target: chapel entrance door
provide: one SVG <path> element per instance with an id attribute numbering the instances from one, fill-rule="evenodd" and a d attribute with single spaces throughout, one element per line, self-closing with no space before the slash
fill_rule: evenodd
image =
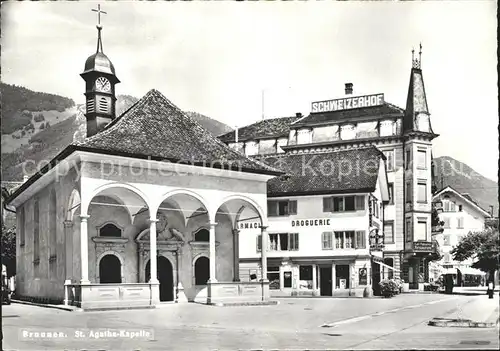
<path id="1" fill-rule="evenodd" d="M 109 254 L 101 258 L 99 265 L 99 281 L 101 284 L 114 283 L 122 283 L 121 274 L 121 262 L 115 255 Z"/>
<path id="2" fill-rule="evenodd" d="M 157 259 L 157 265 L 159 285 L 160 301 L 174 301 L 174 295 L 173 268 L 169 260 L 163 256 L 159 256 Z M 146 281 L 149 282 L 151 276 L 150 271 L 150 260 L 146 265 Z"/>

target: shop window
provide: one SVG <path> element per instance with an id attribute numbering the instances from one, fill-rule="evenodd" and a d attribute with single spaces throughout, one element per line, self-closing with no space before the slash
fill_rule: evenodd
<path id="1" fill-rule="evenodd" d="M 282 200 L 278 201 L 268 201 L 268 216 L 272 217 L 277 216 L 281 216 L 296 215 L 297 213 L 297 201 L 295 200 Z"/>
<path id="2" fill-rule="evenodd" d="M 302 264 L 299 268 L 299 279 L 300 283 L 299 284 L 299 288 L 313 289 L 313 269 L 312 265 L 302 266 Z"/>
<path id="3" fill-rule="evenodd" d="M 269 279 L 269 288 L 273 290 L 279 290 L 280 288 L 280 278 L 279 267 L 277 266 L 275 267 L 268 267 L 267 276 L 268 281 Z"/>

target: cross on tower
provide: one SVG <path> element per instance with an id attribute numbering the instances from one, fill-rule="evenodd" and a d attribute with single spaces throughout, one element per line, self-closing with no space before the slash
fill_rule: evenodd
<path id="1" fill-rule="evenodd" d="M 93 12 L 97 12 L 98 16 L 98 26 L 102 25 L 100 23 L 101 13 L 103 14 L 107 14 L 107 12 L 101 11 L 100 6 L 100 4 L 98 4 L 98 8 L 96 9 L 92 9 Z"/>

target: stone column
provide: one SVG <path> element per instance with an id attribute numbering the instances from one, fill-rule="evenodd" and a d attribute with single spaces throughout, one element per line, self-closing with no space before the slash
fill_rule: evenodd
<path id="1" fill-rule="evenodd" d="M 159 220 L 152 218 L 148 221 L 150 221 L 150 233 L 149 231 L 150 237 L 150 283 L 158 283 L 157 266 L 157 241 L 156 224 Z"/>
<path id="2" fill-rule="evenodd" d="M 80 217 L 81 221 L 80 226 L 81 226 L 80 231 L 81 256 L 81 277 L 80 284 L 90 284 L 88 273 L 89 272 L 88 263 L 88 221 L 89 215 L 81 215 Z"/>
<path id="3" fill-rule="evenodd" d="M 267 281 L 267 259 L 268 239 L 267 226 L 261 226 L 261 280 L 263 281 Z"/>
<path id="4" fill-rule="evenodd" d="M 233 280 L 234 282 L 238 282 L 240 281 L 239 274 L 239 232 L 241 232 L 237 229 L 233 229 Z"/>
<path id="5" fill-rule="evenodd" d="M 217 282 L 216 275 L 216 247 L 215 228 L 217 224 L 218 223 L 210 223 L 209 241 L 210 267 L 210 274 L 209 281 L 212 282 Z"/>
<path id="6" fill-rule="evenodd" d="M 334 263 L 332 263 L 332 295 L 333 297 L 336 287 L 336 264 Z"/>
<path id="7" fill-rule="evenodd" d="M 313 277 L 312 282 L 313 296 L 317 295 L 316 294 L 317 286 L 317 266 L 318 265 L 314 264 L 312 266 L 312 275 L 313 273 L 312 279 Z"/>
<path id="8" fill-rule="evenodd" d="M 73 276 L 73 222 L 68 220 L 64 221 L 64 228 L 65 250 L 65 283 L 71 283 Z"/>

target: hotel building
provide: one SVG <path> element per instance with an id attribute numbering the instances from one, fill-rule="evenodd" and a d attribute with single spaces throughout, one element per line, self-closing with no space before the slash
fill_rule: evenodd
<path id="1" fill-rule="evenodd" d="M 359 271 L 375 254 L 370 254 L 368 249 L 359 247 L 361 231 L 365 231 L 365 241 L 369 239 L 368 233 L 373 229 L 365 224 L 366 215 L 375 219 L 372 224 L 380 222 L 384 242 L 383 253 L 382 272 L 378 278 L 375 270 L 370 274 L 377 279 L 388 277 L 400 278 L 416 289 L 419 283 L 428 280 L 428 265 L 433 249 L 431 234 L 431 164 L 432 140 L 438 136 L 432 129 L 422 73 L 420 52 L 419 59 L 413 57 L 406 105 L 404 109 L 385 101 L 384 94 L 353 96 L 353 84 L 345 84 L 345 96 L 327 101 L 312 102 L 310 114 L 261 121 L 221 136 L 221 140 L 236 150 L 286 172 L 286 175 L 268 182 L 269 253 L 268 276 L 275 286 L 279 274 L 279 291 L 298 290 L 306 285 L 322 294 L 332 285 L 333 289 L 361 285 Z M 345 177 L 339 182 L 297 176 L 297 159 L 302 158 L 303 164 L 310 165 L 309 160 L 314 157 L 339 163 L 342 159 L 353 167 L 355 159 L 371 159 L 366 156 L 374 147 L 383 154 L 384 172 L 380 171 L 376 182 L 369 184 L 357 184 L 361 176 Z M 240 268 L 243 272 L 258 253 L 242 230 L 240 241 Z M 321 171 L 325 165 L 312 161 L 312 171 Z M 309 225 L 294 226 L 297 220 L 308 220 Z M 333 206 L 324 203 L 327 195 L 333 196 Z M 274 247 L 282 247 L 283 240 L 287 243 L 286 250 L 277 251 Z M 387 189 L 387 203 L 379 209 L 380 204 L 385 202 L 385 189 Z M 320 190 L 314 187 L 316 180 L 322 185 Z M 331 276 L 326 270 L 331 263 Z M 295 244 L 297 236 L 299 245 Z M 367 210 L 372 205 L 372 211 Z"/>

